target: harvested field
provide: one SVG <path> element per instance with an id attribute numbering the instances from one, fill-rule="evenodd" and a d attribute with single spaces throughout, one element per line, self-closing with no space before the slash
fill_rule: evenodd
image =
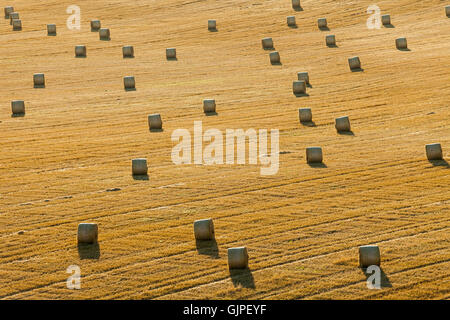
<path id="1" fill-rule="evenodd" d="M 393 26 L 370 30 L 366 26 L 368 1 L 301 0 L 303 11 L 294 11 L 290 0 L 161 1 L 80 0 L 76 3 L 81 9 L 81 31 L 66 28 L 67 9 L 74 1 L 15 0 L 12 4 L 22 20 L 22 31 L 13 31 L 8 19 L 0 18 L 0 58 L 2 69 L 0 90 L 0 299 L 450 299 L 450 22 L 444 8 L 448 1 L 378 0 L 382 14 L 390 14 Z M 182 127 L 193 133 L 194 121 L 202 121 L 203 129 L 279 129 L 279 171 L 274 175 L 260 176 L 260 164 L 176 165 L 171 160 L 171 132 Z M 358 266 L 358 246 L 376 243 L 381 249 L 382 290 L 368 290 L 365 275 Z M 195 243 L 193 221 L 208 218 L 214 219 L 215 241 L 207 248 Z M 227 270 L 227 248 L 247 246 L 250 269 L 238 272 Z M 82 222 L 98 223 L 98 245 L 87 248 L 77 247 L 77 225 Z M 310 85 L 305 96 L 294 96 L 291 85 L 301 71 L 309 72 Z M 66 267 L 77 264 L 81 270 L 81 290 L 68 290 Z M 323 166 L 309 166 L 306 161 L 305 148 L 319 145 L 323 150 Z M 137 179 L 131 175 L 131 159 L 147 158 L 148 179 Z M 272 66 L 260 39 L 271 37 L 282 61 Z M 441 142 L 444 160 L 431 162 L 426 159 L 425 144 Z M 90 31 L 90 21 L 96 19 L 112 32 L 110 41 L 100 41 L 98 33 Z M 335 128 L 335 117 L 350 116 L 352 134 L 338 134 Z M 147 115 L 161 114 L 163 131 L 149 132 Z M 11 117 L 11 100 L 25 100 L 26 115 Z M 299 122 L 298 108 L 311 108 L 314 124 L 305 125 Z M 217 114 L 209 117 L 203 113 L 203 99 L 216 99 Z M 361 72 L 350 72 L 347 59 L 356 55 L 361 59 Z M 136 78 L 136 91 L 124 91 L 123 77 L 131 75 Z M 33 88 L 34 73 L 45 73 L 45 88 Z M 86 45 L 87 58 L 74 58 L 75 45 Z M 395 38 L 407 37 L 409 51 L 396 49 Z M 123 59 L 122 46 L 134 46 L 134 58 Z M 330 31 L 318 30 L 317 18 L 326 17 Z M 336 34 L 336 47 L 325 46 L 325 35 Z M 166 48 L 176 48 L 177 60 L 166 60 Z M 57 25 L 57 36 L 47 36 L 47 23 Z M 285 17 L 295 15 L 297 28 L 288 28 Z M 208 19 L 217 20 L 217 32 L 208 31 Z"/>

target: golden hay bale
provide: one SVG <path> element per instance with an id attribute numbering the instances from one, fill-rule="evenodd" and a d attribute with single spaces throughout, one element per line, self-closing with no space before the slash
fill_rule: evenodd
<path id="1" fill-rule="evenodd" d="M 338 132 L 347 132 L 351 130 L 349 117 L 347 116 L 343 116 L 335 119 L 335 127 Z"/>
<path id="2" fill-rule="evenodd" d="M 443 155 L 442 148 L 440 143 L 434 143 L 432 144 L 427 144 L 426 147 L 426 151 L 427 159 L 430 160 L 441 160 L 443 159 Z"/>
<path id="3" fill-rule="evenodd" d="M 322 163 L 323 159 L 322 148 L 320 147 L 307 147 L 306 150 L 306 155 L 307 163 Z"/>
<path id="4" fill-rule="evenodd" d="M 203 102 L 203 107 L 204 113 L 214 113 L 216 110 L 216 104 L 214 99 L 204 99 Z"/>
<path id="5" fill-rule="evenodd" d="M 229 248 L 228 251 L 228 261 L 229 269 L 244 269 L 248 267 L 248 255 L 247 248 L 245 247 L 237 247 L 233 248 Z"/>
<path id="6" fill-rule="evenodd" d="M 216 30 L 216 20 L 211 20 L 213 19 L 209 20 L 208 21 L 208 30 Z"/>
<path id="7" fill-rule="evenodd" d="M 176 48 L 166 48 L 166 58 L 169 59 L 176 59 Z"/>
<path id="8" fill-rule="evenodd" d="M 311 108 L 299 108 L 298 110 L 299 114 L 299 118 L 300 122 L 311 122 L 312 120 L 312 113 Z"/>
<path id="9" fill-rule="evenodd" d="M 152 130 L 156 129 L 157 130 L 162 129 L 162 120 L 160 114 L 152 114 L 148 115 L 148 121 L 149 129 Z"/>
<path id="10" fill-rule="evenodd" d="M 210 217 L 209 219 L 205 219 L 197 220 L 194 223 L 194 231 L 195 239 L 198 240 L 210 240 L 214 239 L 214 228 L 213 221 Z"/>
<path id="11" fill-rule="evenodd" d="M 273 65 L 274 64 L 280 63 L 280 57 L 279 52 L 275 51 L 269 54 L 270 61 Z"/>
<path id="12" fill-rule="evenodd" d="M 122 50 L 123 54 L 123 58 L 133 58 L 134 56 L 134 47 L 132 46 L 123 46 Z"/>
<path id="13" fill-rule="evenodd" d="M 10 17 L 9 18 L 10 13 L 14 12 L 14 8 L 11 6 L 8 6 L 4 7 L 4 9 L 5 19 L 9 19 Z"/>
<path id="14" fill-rule="evenodd" d="M 147 175 L 148 171 L 147 160 L 144 158 L 135 158 L 137 159 L 132 159 L 132 175 Z"/>
<path id="15" fill-rule="evenodd" d="M 397 49 L 407 49 L 407 39 L 403 37 L 401 38 L 397 38 L 396 41 L 396 45 Z"/>
<path id="16" fill-rule="evenodd" d="M 12 114 L 24 114 L 25 112 L 25 104 L 23 100 L 14 100 L 12 101 L 11 102 Z"/>
<path id="17" fill-rule="evenodd" d="M 306 82 L 303 80 L 296 80 L 298 81 L 293 81 L 293 93 L 296 94 L 305 94 L 306 92 Z"/>
<path id="18" fill-rule="evenodd" d="M 44 87 L 45 85 L 45 75 L 42 73 L 37 73 L 33 75 L 33 80 L 35 88 L 36 87 Z"/>
<path id="19" fill-rule="evenodd" d="M 100 28 L 99 31 L 99 36 L 100 40 L 110 40 L 110 30 L 107 28 Z"/>
<path id="20" fill-rule="evenodd" d="M 391 18 L 389 14 L 384 14 L 386 15 L 382 15 L 381 20 L 382 18 L 382 24 L 385 25 L 390 25 L 391 23 Z"/>
<path id="21" fill-rule="evenodd" d="M 84 45 L 78 45 L 76 46 L 75 47 L 75 56 L 78 57 L 86 57 L 86 46 Z"/>
<path id="22" fill-rule="evenodd" d="M 272 49 L 274 48 L 273 43 L 273 42 L 272 38 L 268 37 L 262 39 L 262 45 L 263 49 Z"/>
<path id="23" fill-rule="evenodd" d="M 91 27 L 91 31 L 99 31 L 101 28 L 101 21 L 99 20 L 92 20 L 90 23 Z"/>
<path id="24" fill-rule="evenodd" d="M 362 68 L 361 67 L 361 63 L 359 57 L 355 56 L 348 59 L 348 62 L 351 70 L 358 69 Z"/>
<path id="25" fill-rule="evenodd" d="M 47 24 L 47 34 L 50 35 L 56 35 L 57 31 L 56 33 L 56 24 Z"/>
<path id="26" fill-rule="evenodd" d="M 126 76 L 123 78 L 124 82 L 124 88 L 127 89 L 135 89 L 135 77 L 133 76 Z"/>
<path id="27" fill-rule="evenodd" d="M 376 245 L 367 245 L 363 246 L 359 246 L 359 261 L 360 267 L 365 268 L 369 266 L 374 265 L 380 266 L 381 259 L 380 258 L 380 251 L 378 246 Z"/>
<path id="28" fill-rule="evenodd" d="M 80 223 L 78 226 L 78 243 L 97 243 L 98 239 L 98 225 L 95 223 Z"/>

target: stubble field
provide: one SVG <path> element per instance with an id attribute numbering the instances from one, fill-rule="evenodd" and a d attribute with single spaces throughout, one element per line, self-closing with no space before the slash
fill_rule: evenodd
<path id="1" fill-rule="evenodd" d="M 369 30 L 366 26 L 368 1 L 302 0 L 303 11 L 294 11 L 289 0 L 160 1 L 15 1 L 11 4 L 20 15 L 24 30 L 13 32 L 7 19 L 0 19 L 0 235 L 0 299 L 450 299 L 450 67 L 450 19 L 445 16 L 446 1 L 397 0 L 376 2 L 383 12 L 391 15 L 393 27 Z M 260 165 L 175 165 L 171 159 L 173 130 L 185 128 L 192 132 L 194 121 L 202 121 L 203 129 L 279 129 L 279 170 L 276 175 L 260 176 Z M 365 275 L 358 266 L 358 246 L 377 243 L 381 249 L 382 290 L 368 290 Z M 99 224 L 99 246 L 88 252 L 77 246 L 77 224 L 86 221 Z M 213 217 L 217 240 L 207 246 L 194 241 L 193 220 Z M 227 247 L 248 246 L 249 270 L 229 272 L 227 262 Z M 291 89 L 299 71 L 308 71 L 312 83 L 307 96 L 296 97 Z M 131 158 L 148 158 L 149 180 L 137 180 L 131 174 Z M 81 31 L 68 30 L 66 8 L 74 3 L 81 8 Z M 324 166 L 311 166 L 306 163 L 305 147 L 322 146 L 324 154 Z M 66 288 L 67 266 L 79 265 L 82 277 L 80 291 Z M 425 144 L 441 142 L 445 161 L 429 162 L 425 154 Z M 261 49 L 261 38 L 272 37 L 282 64 L 270 65 L 269 52 Z M 111 41 L 100 41 L 97 33 L 90 30 L 89 21 L 97 18 L 111 30 Z M 336 134 L 334 118 L 349 115 L 353 134 Z M 163 122 L 163 132 L 149 132 L 146 115 L 160 112 Z M 300 125 L 297 110 L 305 106 L 312 109 L 314 126 Z M 11 117 L 10 100 L 25 99 L 25 117 Z M 204 116 L 201 100 L 214 97 L 217 104 L 217 116 Z M 363 72 L 350 72 L 347 58 L 360 56 Z M 34 89 L 33 73 L 45 73 L 46 89 Z M 124 91 L 123 76 L 136 76 L 136 91 Z M 122 45 L 134 45 L 135 59 L 122 59 Z M 410 51 L 396 50 L 395 38 L 406 36 Z M 87 58 L 74 58 L 74 45 L 87 45 Z M 166 61 L 165 48 L 176 47 L 177 61 Z M 336 34 L 337 48 L 326 47 L 325 35 Z M 326 16 L 330 31 L 318 30 L 317 19 Z M 217 19 L 218 32 L 208 32 L 207 19 Z M 57 36 L 47 36 L 47 23 L 57 24 Z M 298 28 L 287 27 L 286 16 L 296 16 Z"/>

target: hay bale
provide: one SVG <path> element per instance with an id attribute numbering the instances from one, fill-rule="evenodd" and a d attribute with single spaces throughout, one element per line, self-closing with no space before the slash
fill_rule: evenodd
<path id="1" fill-rule="evenodd" d="M 297 74 L 298 80 L 301 80 L 305 81 L 306 84 L 310 84 L 309 77 L 309 76 L 308 72 L 298 72 Z"/>
<path id="2" fill-rule="evenodd" d="M 208 30 L 212 31 L 216 30 L 216 20 L 208 20 Z"/>
<path id="3" fill-rule="evenodd" d="M 296 80 L 298 81 L 293 81 L 293 93 L 296 94 L 305 94 L 306 92 L 306 82 L 303 80 Z"/>
<path id="4" fill-rule="evenodd" d="M 24 114 L 25 112 L 25 104 L 23 100 L 14 100 L 12 101 L 11 102 L 12 114 L 15 115 L 20 114 Z"/>
<path id="5" fill-rule="evenodd" d="M 292 6 L 294 9 L 299 8 L 300 8 L 301 4 L 300 6 L 300 0 L 292 0 Z"/>
<path id="6" fill-rule="evenodd" d="M 134 47 L 132 46 L 123 46 L 122 50 L 123 52 L 123 58 L 133 58 L 134 56 Z"/>
<path id="7" fill-rule="evenodd" d="M 336 44 L 336 42 L 335 35 L 327 35 L 326 38 L 326 45 L 329 46 L 335 46 Z"/>
<path id="8" fill-rule="evenodd" d="M 78 57 L 86 57 L 86 46 L 84 45 L 78 45 L 76 46 L 75 47 L 75 56 Z"/>
<path id="9" fill-rule="evenodd" d="M 292 27 L 296 26 L 296 21 L 295 16 L 288 16 L 287 19 L 287 25 L 291 27 Z"/>
<path id="10" fill-rule="evenodd" d="M 14 12 L 14 8 L 11 6 L 8 6 L 4 7 L 4 9 L 5 19 L 9 19 L 10 17 L 9 18 L 10 13 Z"/>
<path id="11" fill-rule="evenodd" d="M 166 58 L 169 59 L 176 59 L 176 48 L 166 48 Z"/>
<path id="12" fill-rule="evenodd" d="M 435 143 L 431 144 L 427 144 L 426 147 L 426 153 L 428 160 L 441 160 L 443 159 L 443 155 L 442 148 L 440 143 Z"/>
<path id="13" fill-rule="evenodd" d="M 214 113 L 216 110 L 216 104 L 214 99 L 204 99 L 203 102 L 203 107 L 204 113 Z"/>
<path id="14" fill-rule="evenodd" d="M 348 132 L 351 130 L 349 117 L 347 116 L 343 116 L 335 119 L 335 127 L 338 132 Z"/>
<path id="15" fill-rule="evenodd" d="M 272 49 L 274 48 L 273 43 L 273 42 L 272 38 L 268 37 L 262 39 L 262 45 L 263 49 Z"/>
<path id="16" fill-rule="evenodd" d="M 318 26 L 320 29 L 327 28 L 327 19 L 325 18 L 319 18 L 318 21 Z"/>
<path id="17" fill-rule="evenodd" d="M 44 87 L 45 85 L 45 77 L 43 73 L 37 73 L 33 75 L 33 80 L 35 88 L 36 87 Z"/>
<path id="18" fill-rule="evenodd" d="M 407 49 L 407 39 L 403 37 L 401 38 L 397 38 L 396 41 L 396 45 L 397 49 Z"/>
<path id="19" fill-rule="evenodd" d="M 322 148 L 320 147 L 307 147 L 306 150 L 306 155 L 307 163 L 322 163 L 323 159 Z"/>
<path id="20" fill-rule="evenodd" d="M 98 225 L 95 223 L 80 223 L 78 226 L 78 243 L 88 243 L 92 244 L 93 243 L 97 243 L 98 239 Z"/>
<path id="21" fill-rule="evenodd" d="M 300 122 L 311 122 L 312 120 L 312 113 L 311 108 L 299 108 L 298 110 L 299 114 L 299 118 Z"/>
<path id="22" fill-rule="evenodd" d="M 56 24 L 47 24 L 47 31 L 48 35 L 56 35 Z"/>
<path id="23" fill-rule="evenodd" d="M 391 18 L 389 14 L 384 14 L 386 15 L 382 15 L 381 20 L 382 20 L 382 24 L 385 25 L 391 25 Z"/>
<path id="24" fill-rule="evenodd" d="M 360 60 L 358 56 L 356 56 L 348 59 L 349 66 L 351 70 L 358 69 L 362 68 L 361 67 L 361 63 Z"/>
<path id="25" fill-rule="evenodd" d="M 99 20 L 91 20 L 90 24 L 91 26 L 91 31 L 99 31 L 101 28 L 101 21 Z"/>
<path id="26" fill-rule="evenodd" d="M 450 17 L 450 5 L 449 5 L 445 7 L 446 16 L 449 17 Z"/>
<path id="27" fill-rule="evenodd" d="M 110 40 L 110 30 L 107 28 L 100 28 L 99 30 L 99 34 L 100 40 Z"/>
<path id="28" fill-rule="evenodd" d="M 378 246 L 376 245 L 366 245 L 364 246 L 360 246 L 359 249 L 359 261 L 360 267 L 365 268 L 370 267 L 368 266 L 375 265 L 380 266 L 381 259 L 380 258 L 380 251 Z"/>
<path id="29" fill-rule="evenodd" d="M 245 247 L 237 247 L 233 248 L 229 248 L 228 251 L 228 263 L 229 269 L 244 269 L 248 267 L 248 255 L 247 248 Z"/>
<path id="30" fill-rule="evenodd" d="M 148 115 L 148 123 L 150 131 L 155 129 L 158 130 L 162 129 L 162 122 L 160 114 L 150 114 L 152 115 Z"/>
<path id="31" fill-rule="evenodd" d="M 124 87 L 126 90 L 131 89 L 135 89 L 135 80 L 134 76 L 126 76 L 123 78 L 124 82 Z"/>
<path id="32" fill-rule="evenodd" d="M 194 231 L 195 239 L 198 240 L 213 240 L 214 238 L 214 229 L 213 220 L 211 219 L 203 219 L 201 220 L 196 220 L 194 223 Z"/>
<path id="33" fill-rule="evenodd" d="M 22 24 L 20 19 L 14 19 L 12 22 L 13 27 L 13 31 L 18 31 L 22 30 Z"/>
<path id="34" fill-rule="evenodd" d="M 136 159 L 132 159 L 132 175 L 147 175 L 148 172 L 147 161 L 145 158 L 138 158 Z"/>
<path id="35" fill-rule="evenodd" d="M 280 57 L 279 52 L 275 51 L 270 53 L 269 54 L 270 61 L 272 64 L 276 64 L 280 63 Z"/>
<path id="36" fill-rule="evenodd" d="M 10 21 L 10 25 L 14 24 L 13 23 L 13 20 L 15 20 L 19 19 L 19 13 L 15 12 L 13 12 L 9 14 Z"/>

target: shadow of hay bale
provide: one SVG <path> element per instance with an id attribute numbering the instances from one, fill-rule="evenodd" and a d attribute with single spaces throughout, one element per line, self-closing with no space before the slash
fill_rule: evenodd
<path id="1" fill-rule="evenodd" d="M 241 287 L 255 289 L 255 285 L 254 280 L 252 273 L 249 268 L 245 268 L 247 269 L 230 269 L 230 276 L 234 287 Z"/>
<path id="2" fill-rule="evenodd" d="M 87 244 L 79 243 L 78 246 L 78 251 L 80 259 L 99 259 L 100 257 L 100 247 L 98 243 L 91 244 Z"/>
<path id="3" fill-rule="evenodd" d="M 219 258 L 219 252 L 217 243 L 215 239 L 211 239 L 213 240 L 196 240 L 196 248 L 198 253 L 203 255 L 207 255 L 215 259 Z"/>

